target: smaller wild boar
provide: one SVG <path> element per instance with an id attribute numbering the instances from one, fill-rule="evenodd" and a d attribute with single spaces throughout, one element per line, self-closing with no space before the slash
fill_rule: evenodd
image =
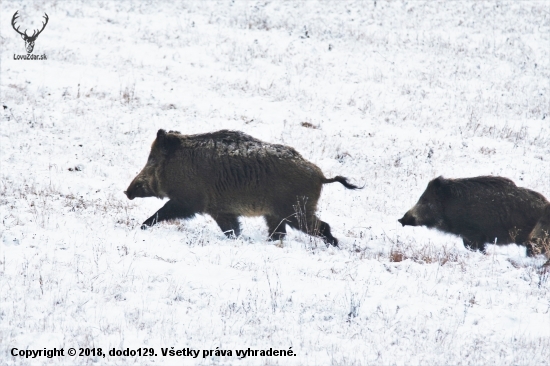
<path id="1" fill-rule="evenodd" d="M 467 248 L 484 252 L 486 243 L 507 244 L 514 243 L 526 246 L 528 256 L 534 255 L 532 248 L 529 244 L 529 236 L 542 214 L 544 209 L 548 202 L 541 194 L 525 188 L 517 187 L 514 182 L 504 177 L 481 176 L 472 178 L 454 179 L 436 178 L 431 181 L 415 206 L 408 211 L 399 221 L 404 226 L 424 226 L 460 236 Z"/>
<path id="2" fill-rule="evenodd" d="M 152 145 L 147 163 L 143 169 L 134 179 L 124 193 L 131 200 L 137 197 L 148 197 L 169 198 L 168 202 L 152 216 L 144 222 L 142 228 L 146 228 L 164 220 L 190 218 L 199 213 L 209 214 L 227 236 L 240 236 L 239 216 L 263 216 L 267 222 L 270 240 L 280 240 L 286 235 L 286 224 L 309 234 L 319 236 L 328 244 L 337 246 L 338 240 L 332 236 L 329 224 L 318 219 L 315 213 L 323 184 L 337 182 L 349 189 L 359 189 L 340 176 L 327 179 L 316 165 L 306 160 L 292 147 L 264 142 L 238 131 L 223 130 L 211 133 L 192 135 L 183 135 L 175 131 L 166 132 L 161 129 Z"/>
<path id="3" fill-rule="evenodd" d="M 532 251 L 535 253 L 545 253 L 550 257 L 550 203 L 545 208 L 543 213 L 534 228 L 531 232 L 529 236 L 529 241 L 532 246 Z"/>

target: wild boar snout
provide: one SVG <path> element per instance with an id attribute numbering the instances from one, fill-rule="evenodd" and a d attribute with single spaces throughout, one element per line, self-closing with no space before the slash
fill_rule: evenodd
<path id="1" fill-rule="evenodd" d="M 129 186 L 125 192 L 124 190 L 124 192 L 128 198 L 128 199 L 132 200 L 137 197 L 148 197 L 152 195 L 149 192 L 148 185 L 144 182 L 142 178 L 138 176 Z"/>
<path id="2" fill-rule="evenodd" d="M 402 225 L 403 226 L 417 226 L 415 217 L 411 214 L 411 211 L 408 211 L 402 218 L 398 220 Z"/>

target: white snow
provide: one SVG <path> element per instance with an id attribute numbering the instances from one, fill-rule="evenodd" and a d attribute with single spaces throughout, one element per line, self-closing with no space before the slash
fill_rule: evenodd
<path id="1" fill-rule="evenodd" d="M 150 2 L 3 1 L 0 28 L 0 102 L 3 107 L 0 127 L 0 364 L 337 364 L 341 365 L 384 364 L 550 364 L 550 275 L 542 267 L 545 257 L 526 258 L 523 246 L 489 246 L 488 255 L 465 250 L 459 238 L 423 228 L 401 227 L 397 220 L 411 207 L 433 177 L 505 176 L 550 198 L 550 6 L 544 1 L 426 1 L 235 1 Z M 342 248 L 326 248 L 322 241 L 293 230 L 282 244 L 267 242 L 267 229 L 261 218 L 242 219 L 243 237 L 228 240 L 210 217 L 160 224 L 144 232 L 139 225 L 164 204 L 153 198 L 128 201 L 122 192 L 144 165 L 158 128 L 190 134 L 225 129 L 240 130 L 262 140 L 292 146 L 331 177 L 340 174 L 365 187 L 360 191 L 350 191 L 338 184 L 325 185 L 319 205 L 319 216 L 330 224 Z M 156 357 L 11 357 L 11 349 L 55 348 L 118 350 L 155 347 Z M 40 27 L 44 11 L 50 22 L 36 41 L 34 54 L 47 54 L 47 61 L 14 60 L 13 54 L 25 54 L 24 41 L 12 29 L 10 20 L 17 9 L 24 28 Z M 232 350 L 232 356 L 162 357 L 160 349 Z M 296 357 L 237 357 L 235 350 L 290 349 Z"/>

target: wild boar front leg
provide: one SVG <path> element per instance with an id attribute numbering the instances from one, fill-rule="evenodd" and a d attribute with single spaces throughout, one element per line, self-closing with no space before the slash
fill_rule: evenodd
<path id="1" fill-rule="evenodd" d="M 481 238 L 474 239 L 470 238 L 464 238 L 463 236 L 463 241 L 465 248 L 474 251 L 478 250 L 482 253 L 485 253 L 486 245 L 483 239 Z"/>
<path id="2" fill-rule="evenodd" d="M 186 205 L 179 202 L 173 200 L 169 200 L 166 204 L 153 215 L 149 218 L 142 224 L 141 229 L 145 229 L 154 225 L 159 222 L 168 220 L 173 219 L 185 219 L 193 217 L 197 212 L 190 207 Z"/>
<path id="3" fill-rule="evenodd" d="M 227 237 L 236 237 L 240 236 L 241 232 L 240 224 L 237 216 L 233 214 L 223 213 L 219 213 L 212 216 L 218 225 Z"/>

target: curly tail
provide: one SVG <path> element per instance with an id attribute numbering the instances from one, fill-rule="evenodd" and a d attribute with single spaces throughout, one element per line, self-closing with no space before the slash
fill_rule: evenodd
<path id="1" fill-rule="evenodd" d="M 338 182 L 345 186 L 346 188 L 351 189 L 361 189 L 364 187 L 359 187 L 352 184 L 348 183 L 348 179 L 344 177 L 340 176 L 336 176 L 336 177 L 330 179 L 326 179 L 326 178 L 321 182 L 324 184 L 329 183 Z"/>

